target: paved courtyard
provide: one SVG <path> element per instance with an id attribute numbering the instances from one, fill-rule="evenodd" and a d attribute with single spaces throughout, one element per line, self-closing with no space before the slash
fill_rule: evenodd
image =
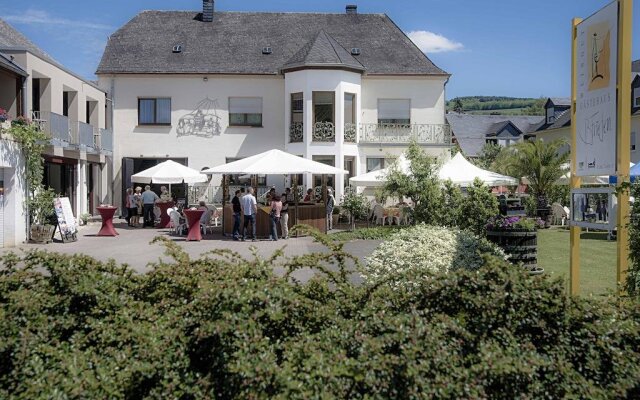
<path id="1" fill-rule="evenodd" d="M 238 253 L 247 258 L 253 257 L 251 248 L 255 247 L 259 256 L 266 258 L 273 254 L 277 249 L 284 248 L 285 256 L 291 256 L 302 255 L 314 252 L 327 252 L 326 248 L 309 237 L 294 238 L 276 241 L 260 240 L 256 242 L 248 242 L 234 241 L 230 238 L 223 237 L 220 231 L 204 235 L 201 242 L 186 242 L 184 236 L 176 236 L 171 234 L 169 229 L 134 228 L 128 227 L 124 221 L 114 220 L 114 225 L 119 234 L 115 237 L 99 237 L 95 235 L 100 230 L 100 223 L 96 222 L 80 228 L 77 242 L 63 243 L 59 241 L 59 234 L 56 235 L 56 242 L 45 245 L 31 244 L 25 244 L 17 248 L 5 249 L 4 252 L 34 249 L 44 249 L 48 251 L 69 254 L 84 253 L 104 262 L 112 258 L 119 263 L 125 263 L 141 274 L 150 270 L 149 263 L 163 259 L 168 260 L 164 253 L 164 247 L 160 244 L 150 244 L 155 237 L 164 236 L 179 244 L 190 256 L 195 258 L 208 251 L 226 248 Z M 378 245 L 380 240 L 359 240 L 350 242 L 345 245 L 345 250 L 363 261 Z M 310 270 L 300 270 L 293 275 L 303 282 L 313 276 L 314 272 Z M 354 273 L 351 277 L 352 282 L 361 282 L 361 277 Z M 284 269 L 275 266 L 275 271 L 280 274 L 284 273 Z"/>

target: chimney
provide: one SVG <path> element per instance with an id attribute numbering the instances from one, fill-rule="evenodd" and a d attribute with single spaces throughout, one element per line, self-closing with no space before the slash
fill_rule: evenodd
<path id="1" fill-rule="evenodd" d="M 202 21 L 205 22 L 212 22 L 213 20 L 214 6 L 214 0 L 203 0 L 203 4 Z"/>
<path id="2" fill-rule="evenodd" d="M 353 5 L 353 4 L 351 5 L 347 5 L 346 8 L 346 14 L 351 14 L 349 15 L 357 14 L 357 5 Z"/>

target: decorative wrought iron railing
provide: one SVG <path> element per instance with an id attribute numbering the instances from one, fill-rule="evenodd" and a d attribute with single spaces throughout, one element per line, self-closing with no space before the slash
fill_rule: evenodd
<path id="1" fill-rule="evenodd" d="M 313 127 L 312 140 L 318 142 L 335 142 L 335 125 L 331 122 L 316 122 Z"/>
<path id="2" fill-rule="evenodd" d="M 292 122 L 290 126 L 290 143 L 296 143 L 303 142 L 304 135 L 304 131 L 303 129 L 304 127 L 302 122 Z"/>
<path id="3" fill-rule="evenodd" d="M 387 143 L 391 144 L 396 143 L 406 144 L 414 140 L 420 144 L 443 145 L 451 145 L 451 130 L 449 124 L 390 124 L 360 123 L 359 143 Z"/>
<path id="4" fill-rule="evenodd" d="M 344 128 L 344 142 L 349 143 L 356 143 L 357 135 L 357 124 L 353 123 L 345 123 Z"/>

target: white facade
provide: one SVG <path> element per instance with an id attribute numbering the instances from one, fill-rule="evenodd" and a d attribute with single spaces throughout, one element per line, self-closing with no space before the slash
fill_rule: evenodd
<path id="1" fill-rule="evenodd" d="M 24 95 L 26 99 L 25 116 L 40 125 L 43 130 L 50 134 L 52 141 L 43 155 L 45 159 L 45 183 L 52 187 L 61 194 L 69 196 L 76 216 L 86 213 L 93 213 L 97 205 L 111 202 L 110 185 L 110 150 L 112 140 L 110 133 L 106 130 L 105 93 L 92 83 L 79 77 L 60 66 L 38 56 L 27 50 L 9 49 L 2 52 L 14 57 L 15 62 L 28 73 Z"/>
<path id="2" fill-rule="evenodd" d="M 25 184 L 24 161 L 20 150 L 17 144 L 10 140 L 4 138 L 0 140 L 0 180 L 2 189 L 0 193 L 0 247 L 10 247 L 15 246 L 26 241 L 27 235 L 25 202 Z"/>
<path id="3" fill-rule="evenodd" d="M 369 76 L 340 69 L 303 69 L 281 75 L 160 75 L 138 75 L 128 74 L 100 76 L 99 85 L 113 100 L 113 123 L 115 139 L 114 158 L 114 204 L 120 205 L 124 189 L 123 180 L 128 184 L 121 160 L 128 158 L 140 160 L 149 159 L 186 159 L 188 166 L 198 170 L 226 163 L 230 159 L 242 158 L 272 149 L 281 149 L 290 153 L 314 159 L 333 157 L 335 167 L 346 169 L 345 158 L 353 162 L 352 175 L 365 173 L 367 157 L 397 157 L 408 147 L 409 130 L 401 139 L 391 143 L 363 139 L 361 134 L 366 124 L 376 126 L 378 122 L 378 100 L 383 99 L 407 99 L 410 104 L 410 125 L 441 128 L 445 125 L 445 110 L 444 87 L 447 76 Z M 314 138 L 314 92 L 332 92 L 334 96 L 334 121 L 335 137 L 331 140 L 320 141 Z M 230 98 L 244 98 L 262 99 L 262 127 L 230 126 L 229 109 Z M 171 99 L 171 124 L 144 125 L 139 123 L 139 99 Z M 185 120 L 198 113 L 199 108 L 201 114 L 217 122 L 215 134 L 186 134 L 180 132 Z M 303 140 L 291 141 L 291 96 L 295 93 L 301 93 L 303 98 Z M 357 132 L 354 142 L 345 141 L 345 93 L 355 95 L 354 122 Z M 448 136 L 435 143 L 424 143 L 429 154 L 448 157 Z M 283 177 L 270 175 L 266 185 L 274 185 L 280 190 L 290 183 Z M 338 200 L 342 194 L 346 177 L 337 176 L 334 183 Z M 210 187 L 219 187 L 221 177 L 213 176 Z M 313 186 L 312 176 L 306 176 L 304 186 Z"/>

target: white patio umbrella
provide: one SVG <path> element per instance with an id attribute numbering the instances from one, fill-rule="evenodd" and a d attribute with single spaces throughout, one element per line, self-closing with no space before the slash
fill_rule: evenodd
<path id="1" fill-rule="evenodd" d="M 205 174 L 231 174 L 264 175 L 283 175 L 307 173 L 332 175 L 337 174 L 347 174 L 348 171 L 294 155 L 277 149 L 273 149 L 259 154 L 202 171 Z"/>
<path id="2" fill-rule="evenodd" d="M 198 183 L 207 182 L 208 180 L 207 176 L 197 170 L 190 168 L 171 160 L 167 160 L 153 167 L 133 175 L 131 177 L 132 182 L 151 184 L 169 184 L 169 192 L 171 189 L 171 184 L 192 183 Z"/>
<path id="3" fill-rule="evenodd" d="M 389 172 L 390 168 L 381 169 L 372 171 L 367 173 L 352 177 L 349 180 L 351 185 L 356 186 L 379 187 L 384 185 L 387 176 Z M 406 174 L 410 173 L 410 166 L 409 162 L 403 154 L 397 160 L 398 166 L 402 172 Z"/>
<path id="4" fill-rule="evenodd" d="M 495 186 L 518 185 L 517 179 L 480 168 L 469 162 L 460 152 L 449 161 L 443 165 L 439 172 L 439 178 L 442 180 L 450 180 L 455 184 L 465 187 L 471 186 L 476 178 L 480 179 L 486 186 Z"/>

